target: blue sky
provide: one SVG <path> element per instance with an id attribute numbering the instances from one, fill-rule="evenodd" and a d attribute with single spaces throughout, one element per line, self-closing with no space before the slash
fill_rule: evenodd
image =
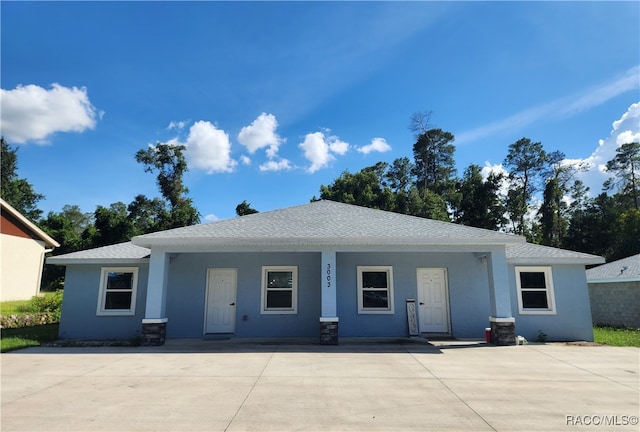
<path id="1" fill-rule="evenodd" d="M 512 143 L 523 137 L 542 142 L 547 151 L 561 150 L 570 159 L 590 162 L 592 167 L 582 178 L 597 194 L 606 176 L 598 167 L 613 157 L 617 145 L 640 138 L 640 2 L 327 2 L 1 2 L 2 135 L 19 150 L 19 173 L 47 198 L 39 203 L 43 211 L 60 211 L 65 204 L 76 204 L 88 212 L 117 201 L 130 203 L 136 195 L 159 196 L 154 177 L 135 162 L 135 151 L 161 141 L 186 144 L 190 170 L 185 180 L 203 220 L 234 217 L 236 205 L 245 200 L 260 212 L 305 203 L 346 170 L 353 172 L 382 161 L 411 156 L 415 137 L 408 127 L 413 112 L 432 110 L 432 125 L 454 133 L 459 175 L 471 163 L 498 169 Z"/>

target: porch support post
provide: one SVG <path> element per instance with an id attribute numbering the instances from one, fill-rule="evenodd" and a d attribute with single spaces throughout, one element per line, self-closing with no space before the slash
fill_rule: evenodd
<path id="1" fill-rule="evenodd" d="M 150 260 L 145 311 L 145 317 L 142 321 L 142 339 L 141 344 L 144 346 L 159 346 L 165 344 L 166 326 L 167 324 L 166 309 L 167 286 L 169 263 L 169 254 L 163 251 L 157 251 L 152 248 Z"/>
<path id="2" fill-rule="evenodd" d="M 334 345 L 338 344 L 338 324 L 339 320 L 337 316 L 336 271 L 336 251 L 321 251 L 321 306 L 320 329 L 320 343 Z"/>
<path id="3" fill-rule="evenodd" d="M 491 315 L 489 318 L 491 329 L 492 342 L 497 345 L 515 345 L 515 320 L 512 315 L 509 281 L 508 276 L 508 265 L 506 257 L 506 250 L 503 248 L 488 254 L 487 261 L 490 289 Z"/>

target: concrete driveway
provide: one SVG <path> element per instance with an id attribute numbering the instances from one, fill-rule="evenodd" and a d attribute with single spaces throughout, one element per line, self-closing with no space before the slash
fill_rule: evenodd
<path id="1" fill-rule="evenodd" d="M 400 431 L 552 431 L 601 430 L 638 431 L 640 349 L 541 343 L 508 347 L 466 342 L 445 342 L 429 344 L 417 341 L 347 341 L 338 346 L 288 343 L 174 340 L 159 348 L 33 348 L 1 355 L 2 394 L 1 431 L 12 431 L 366 431 L 387 430 Z"/>

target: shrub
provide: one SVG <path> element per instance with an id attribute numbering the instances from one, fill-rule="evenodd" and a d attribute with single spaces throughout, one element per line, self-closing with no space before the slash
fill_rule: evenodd
<path id="1" fill-rule="evenodd" d="M 42 296 L 36 296 L 31 299 L 28 304 L 19 307 L 18 312 L 37 314 L 45 314 L 54 316 L 58 321 L 60 317 L 63 295 L 63 290 L 58 290 L 53 293 Z"/>

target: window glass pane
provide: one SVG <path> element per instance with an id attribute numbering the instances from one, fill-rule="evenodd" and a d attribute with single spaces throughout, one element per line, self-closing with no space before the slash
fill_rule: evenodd
<path id="1" fill-rule="evenodd" d="M 121 273 L 109 272 L 108 274 L 107 289 L 132 289 L 133 281 L 133 273 Z"/>
<path id="2" fill-rule="evenodd" d="M 520 276 L 521 288 L 546 288 L 545 277 L 545 272 L 520 272 Z"/>
<path id="3" fill-rule="evenodd" d="M 387 291 L 382 291 L 362 290 L 363 300 L 363 308 L 382 308 L 387 309 L 389 308 L 388 293 Z"/>
<path id="4" fill-rule="evenodd" d="M 272 308 L 285 308 L 292 309 L 292 291 L 288 290 L 268 290 L 266 294 L 267 295 L 266 304 L 267 309 Z"/>
<path id="5" fill-rule="evenodd" d="M 548 309 L 547 295 L 547 291 L 522 291 L 522 300 L 523 308 L 531 308 Z"/>
<path id="6" fill-rule="evenodd" d="M 292 272 L 288 271 L 267 271 L 268 288 L 292 288 L 293 284 Z"/>
<path id="7" fill-rule="evenodd" d="M 132 292 L 107 292 L 105 302 L 105 310 L 129 310 L 131 307 Z"/>
<path id="8" fill-rule="evenodd" d="M 383 271 L 364 271 L 362 274 L 362 280 L 363 288 L 388 288 L 387 279 L 387 272 Z"/>

